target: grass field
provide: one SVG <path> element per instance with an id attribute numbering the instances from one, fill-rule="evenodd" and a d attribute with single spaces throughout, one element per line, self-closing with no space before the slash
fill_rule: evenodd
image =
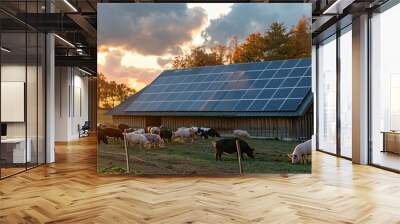
<path id="1" fill-rule="evenodd" d="M 222 161 L 215 161 L 214 151 L 211 146 L 211 140 L 198 140 L 193 144 L 167 144 L 164 148 L 156 149 L 141 149 L 138 147 L 128 147 L 130 158 L 130 173 L 134 175 L 214 175 L 235 174 L 239 174 L 238 162 L 235 154 L 222 154 Z M 248 158 L 244 153 L 243 169 L 244 173 L 258 174 L 271 173 L 311 173 L 311 164 L 291 164 L 287 158 L 287 154 L 292 152 L 294 147 L 299 142 L 291 141 L 267 140 L 252 139 L 247 141 L 251 147 L 255 148 L 255 159 Z M 124 150 L 122 142 L 115 142 L 108 145 L 101 143 L 98 147 L 98 171 L 103 173 L 114 172 L 125 172 L 126 164 Z"/>

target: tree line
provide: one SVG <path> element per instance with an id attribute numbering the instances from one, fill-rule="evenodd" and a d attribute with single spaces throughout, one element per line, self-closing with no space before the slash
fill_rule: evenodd
<path id="1" fill-rule="evenodd" d="M 311 57 L 311 27 L 309 18 L 303 17 L 299 21 L 292 29 L 288 30 L 283 23 L 274 22 L 268 27 L 264 33 L 257 32 L 249 34 L 243 42 L 239 43 L 238 38 L 234 36 L 230 39 L 226 45 L 202 46 L 194 48 L 188 53 L 174 58 L 171 65 L 175 68 L 180 68 L 199 67 L 209 65 L 213 65 L 254 62 L 268 60 L 280 60 L 307 57 Z"/>
<path id="2" fill-rule="evenodd" d="M 129 87 L 124 83 L 119 84 L 114 81 L 108 81 L 105 76 L 104 74 L 100 73 L 97 78 L 98 90 L 98 107 L 104 109 L 108 109 L 113 108 L 119 104 L 120 103 L 126 100 L 129 96 L 130 96 L 137 92 L 133 89 Z"/>

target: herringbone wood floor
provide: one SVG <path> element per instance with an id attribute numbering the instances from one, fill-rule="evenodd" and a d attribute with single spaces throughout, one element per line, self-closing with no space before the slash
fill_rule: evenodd
<path id="1" fill-rule="evenodd" d="M 271 175 L 254 177 L 216 178 L 138 178 L 118 176 L 99 176 L 96 172 L 96 151 L 94 138 L 76 142 L 57 145 L 57 163 L 40 167 L 22 174 L 0 181 L 0 223 L 178 223 L 354 223 L 400 223 L 400 175 L 366 166 L 353 165 L 348 161 L 317 152 L 313 153 L 313 175 Z"/>

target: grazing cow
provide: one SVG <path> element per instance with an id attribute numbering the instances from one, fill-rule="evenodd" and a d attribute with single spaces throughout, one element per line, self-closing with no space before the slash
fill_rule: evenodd
<path id="1" fill-rule="evenodd" d="M 292 164 L 299 163 L 307 163 L 310 158 L 310 156 L 312 153 L 312 144 L 311 140 L 309 140 L 307 141 L 302 143 L 296 146 L 292 154 L 288 154 L 288 158 L 291 160 Z"/>
<path id="2" fill-rule="evenodd" d="M 144 147 L 150 144 L 149 140 L 147 139 L 145 135 L 141 134 L 136 134 L 132 132 L 133 133 L 126 133 L 126 140 L 129 146 L 130 145 L 139 145 L 139 146 L 141 149 L 143 145 Z"/>
<path id="3" fill-rule="evenodd" d="M 123 136 L 122 131 L 116 128 L 108 127 L 104 128 L 100 128 L 98 129 L 99 135 L 100 136 L 98 141 L 102 140 L 104 143 L 108 144 L 108 140 L 105 141 L 105 139 L 110 138 L 119 139 L 123 140 Z"/>
<path id="4" fill-rule="evenodd" d="M 201 137 L 205 139 L 208 139 L 208 137 L 213 137 L 211 138 L 217 137 L 221 137 L 219 133 L 214 129 L 210 128 L 200 128 L 198 132 Z"/>
<path id="5" fill-rule="evenodd" d="M 163 147 L 164 143 L 164 141 L 160 136 L 156 134 L 151 134 L 148 133 L 144 134 L 144 135 L 149 142 L 150 144 L 150 148 L 154 146 L 154 148 L 158 148 Z"/>
<path id="6" fill-rule="evenodd" d="M 100 142 L 103 141 L 103 143 L 108 144 L 107 136 L 106 136 L 104 131 L 103 128 L 98 127 L 97 132 L 97 136 L 98 144 L 102 143 Z"/>
<path id="7" fill-rule="evenodd" d="M 245 130 L 240 130 L 238 129 L 233 131 L 234 136 L 238 137 L 239 138 L 250 138 L 250 137 L 249 133 Z"/>
<path id="8" fill-rule="evenodd" d="M 173 142 L 176 138 L 181 138 L 183 139 L 190 138 L 192 139 L 192 143 L 194 143 L 195 137 L 195 131 L 191 128 L 180 128 L 175 132 L 173 132 L 172 138 Z"/>
<path id="9" fill-rule="evenodd" d="M 130 127 L 128 125 L 124 124 L 119 124 L 118 126 L 118 130 L 119 128 L 123 133 L 126 129 L 130 129 Z"/>
<path id="10" fill-rule="evenodd" d="M 143 129 L 138 129 L 134 131 L 133 132 L 133 133 L 138 134 L 145 134 L 145 130 Z"/>
<path id="11" fill-rule="evenodd" d="M 240 141 L 239 142 L 241 153 L 241 157 L 243 160 L 243 153 L 246 153 L 248 157 L 255 159 L 254 158 L 254 153 L 255 149 L 250 147 L 247 142 L 241 139 L 237 138 L 226 138 L 215 141 L 213 141 L 212 144 L 215 151 L 215 157 L 217 162 L 218 160 L 222 161 L 221 157 L 224 152 L 230 154 L 237 153 L 236 140 Z"/>
<path id="12" fill-rule="evenodd" d="M 155 134 L 159 135 L 160 133 L 160 128 L 158 127 L 151 127 L 150 130 L 150 132 L 148 133 Z"/>
<path id="13" fill-rule="evenodd" d="M 173 143 L 172 142 L 172 131 L 169 129 L 165 128 L 161 128 L 160 131 L 160 137 L 165 141 Z"/>

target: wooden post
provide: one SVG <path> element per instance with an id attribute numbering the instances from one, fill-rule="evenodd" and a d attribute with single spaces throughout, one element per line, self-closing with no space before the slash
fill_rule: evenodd
<path id="1" fill-rule="evenodd" d="M 124 131 L 123 137 L 124 135 L 124 144 L 126 156 L 126 172 L 128 173 L 130 172 L 129 163 L 129 157 L 127 145 L 126 138 L 126 128 Z"/>
<path id="2" fill-rule="evenodd" d="M 243 169 L 241 161 L 241 152 L 239 140 L 236 140 L 236 145 L 238 158 L 239 168 L 240 174 L 244 173 L 243 172 Z"/>

